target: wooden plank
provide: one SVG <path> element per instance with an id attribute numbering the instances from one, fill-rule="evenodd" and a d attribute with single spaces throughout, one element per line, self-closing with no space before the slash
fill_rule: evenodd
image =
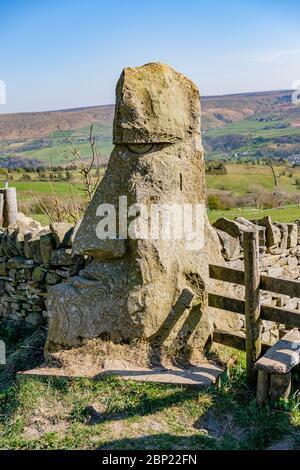
<path id="1" fill-rule="evenodd" d="M 268 352 L 255 363 L 255 370 L 263 370 L 271 374 L 288 374 L 292 369 L 300 363 L 300 333 L 296 328 L 288 333 L 279 341 L 267 351 Z"/>
<path id="2" fill-rule="evenodd" d="M 281 375 L 273 374 L 271 375 L 270 386 L 270 396 L 271 400 L 276 401 L 280 398 L 288 399 L 290 395 L 291 391 L 291 373 L 287 373 L 289 374 Z"/>
<path id="3" fill-rule="evenodd" d="M 257 391 L 256 395 L 256 399 L 258 406 L 262 406 L 267 403 L 268 399 L 269 399 L 270 385 L 270 375 L 266 372 L 262 370 L 259 370 L 258 372 Z"/>
<path id="4" fill-rule="evenodd" d="M 240 285 L 244 285 L 244 273 L 243 271 L 230 268 L 224 266 L 210 265 L 209 266 L 209 274 L 210 278 L 221 281 L 228 282 Z"/>
<path id="5" fill-rule="evenodd" d="M 229 333 L 228 331 L 216 330 L 215 330 L 213 334 L 213 342 L 226 346 L 242 351 L 246 351 L 246 338 L 244 334 L 242 333 Z M 272 345 L 266 343 L 262 343 L 262 352 L 265 353 L 271 346 Z"/>
<path id="6" fill-rule="evenodd" d="M 256 373 L 254 370 L 254 366 L 261 353 L 261 336 L 262 326 L 260 316 L 260 278 L 259 255 L 259 236 L 258 231 L 244 231 L 243 242 L 244 240 L 244 262 L 245 284 L 245 309 L 246 331 L 246 359 L 247 379 L 249 385 L 255 385 L 256 381 Z"/>
<path id="7" fill-rule="evenodd" d="M 261 318 L 265 320 L 271 321 L 289 326 L 295 328 L 300 328 L 300 312 L 293 310 L 289 310 L 282 308 L 265 305 L 261 305 Z"/>
<path id="8" fill-rule="evenodd" d="M 264 275 L 260 275 L 260 289 L 267 291 L 292 297 L 300 298 L 300 281 L 278 278 Z M 221 281 L 233 283 L 239 285 L 244 285 L 245 281 L 244 271 L 234 269 L 222 266 L 213 265 L 209 265 L 209 272 L 210 278 Z"/>
<path id="9" fill-rule="evenodd" d="M 245 351 L 246 347 L 246 339 L 244 334 L 240 333 L 232 334 L 234 333 L 228 333 L 227 331 L 215 330 L 213 334 L 213 342 L 236 349 L 241 351 Z"/>
<path id="10" fill-rule="evenodd" d="M 244 300 L 240 300 L 211 293 L 209 293 L 208 296 L 208 305 L 211 307 L 236 313 L 243 314 L 244 314 L 245 304 Z"/>
<path id="11" fill-rule="evenodd" d="M 300 282 L 298 281 L 279 278 L 269 277 L 271 276 L 260 275 L 260 288 L 263 290 L 292 297 L 300 297 Z"/>
<path id="12" fill-rule="evenodd" d="M 261 319 L 271 321 L 289 326 L 295 328 L 300 328 L 300 312 L 293 310 L 289 310 L 282 308 L 266 305 L 261 305 Z M 236 299 L 215 294 L 209 293 L 208 296 L 208 306 L 214 308 L 244 315 L 245 313 L 245 301 Z"/>

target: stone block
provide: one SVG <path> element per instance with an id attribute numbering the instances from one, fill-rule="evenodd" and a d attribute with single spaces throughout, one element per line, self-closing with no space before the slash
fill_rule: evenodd
<path id="1" fill-rule="evenodd" d="M 74 226 L 72 224 L 64 222 L 59 222 L 61 223 L 53 223 L 50 225 L 50 229 L 55 241 L 55 247 L 58 248 L 71 248 L 72 246 L 71 240 L 73 235 L 74 230 Z"/>
<path id="2" fill-rule="evenodd" d="M 51 265 L 54 266 L 69 266 L 73 264 L 74 264 L 74 260 L 72 256 L 72 250 L 63 248 L 61 249 L 53 250 L 51 257 Z"/>

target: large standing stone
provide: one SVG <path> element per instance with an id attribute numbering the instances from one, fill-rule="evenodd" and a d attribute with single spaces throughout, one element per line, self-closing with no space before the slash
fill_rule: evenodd
<path id="1" fill-rule="evenodd" d="M 48 299 L 49 332 L 46 350 L 51 352 L 62 348 L 76 346 L 84 339 L 103 337 L 118 342 L 126 342 L 143 338 L 150 342 L 163 341 L 170 335 L 189 344 L 190 351 L 198 350 L 208 338 L 210 326 L 206 313 L 206 287 L 209 261 L 221 264 L 222 258 L 217 235 L 208 224 L 206 217 L 204 230 L 205 244 L 195 251 L 191 250 L 184 239 L 166 240 L 162 238 L 134 236 L 125 239 L 118 233 L 115 239 L 98 239 L 97 230 L 100 219 L 96 212 L 102 204 L 110 204 L 117 213 L 117 228 L 119 223 L 120 196 L 126 197 L 128 206 L 145 207 L 150 215 L 153 204 L 205 205 L 205 171 L 200 135 L 200 102 L 197 88 L 192 82 L 166 65 L 158 64 L 149 64 L 142 67 L 124 70 L 118 83 L 114 128 L 114 148 L 105 174 L 84 216 L 75 238 L 73 250 L 74 254 L 91 256 L 93 260 L 80 274 L 53 288 Z M 138 220 L 142 223 L 149 220 L 139 216 Z M 129 218 L 125 228 L 133 221 Z"/>

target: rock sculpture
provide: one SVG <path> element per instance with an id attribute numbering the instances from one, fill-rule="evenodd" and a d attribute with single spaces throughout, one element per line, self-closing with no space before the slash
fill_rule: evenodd
<path id="1" fill-rule="evenodd" d="M 199 93 L 195 85 L 188 79 L 168 66 L 156 62 L 136 68 L 128 68 L 124 70 L 117 84 L 113 141 L 115 145 L 110 158 L 106 172 L 84 216 L 74 241 L 73 254 L 90 256 L 92 260 L 80 274 L 53 288 L 48 299 L 49 331 L 46 349 L 51 352 L 80 345 L 87 339 L 100 338 L 122 343 L 142 339 L 160 345 L 170 336 L 188 345 L 189 353 L 201 349 L 210 331 L 210 326 L 205 312 L 209 257 L 216 263 L 222 263 L 217 234 L 210 227 L 204 214 L 203 222 L 205 243 L 195 250 L 188 247 L 186 239 L 171 239 L 141 237 L 136 225 L 132 228 L 132 221 L 139 219 L 140 227 L 146 227 L 153 205 L 197 205 L 205 207 L 205 173 L 200 131 L 200 104 Z M 99 238 L 99 231 L 108 212 L 100 212 L 98 207 L 113 207 L 116 217 L 117 235 L 109 239 Z M 139 216 L 132 208 L 141 208 L 147 209 Z M 124 209 L 125 202 L 130 209 L 127 222 Z M 123 232 L 131 228 L 131 236 L 126 237 Z M 174 221 L 172 228 L 177 228 Z"/>

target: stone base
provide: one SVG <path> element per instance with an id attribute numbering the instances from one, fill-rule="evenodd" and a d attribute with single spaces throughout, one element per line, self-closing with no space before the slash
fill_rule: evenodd
<path id="1" fill-rule="evenodd" d="M 178 368 L 170 369 L 155 368 L 153 369 L 139 368 L 123 370 L 113 369 L 109 368 L 100 370 L 98 374 L 94 375 L 85 375 L 73 373 L 61 368 L 42 367 L 17 373 L 17 382 L 29 379 L 54 378 L 66 379 L 83 378 L 88 378 L 94 380 L 99 380 L 105 376 L 114 375 L 123 380 L 129 380 L 143 382 L 189 386 L 196 387 L 208 387 L 214 384 L 218 384 L 220 378 L 225 371 L 218 365 L 212 362 L 206 362 L 198 366 L 185 369 Z"/>

